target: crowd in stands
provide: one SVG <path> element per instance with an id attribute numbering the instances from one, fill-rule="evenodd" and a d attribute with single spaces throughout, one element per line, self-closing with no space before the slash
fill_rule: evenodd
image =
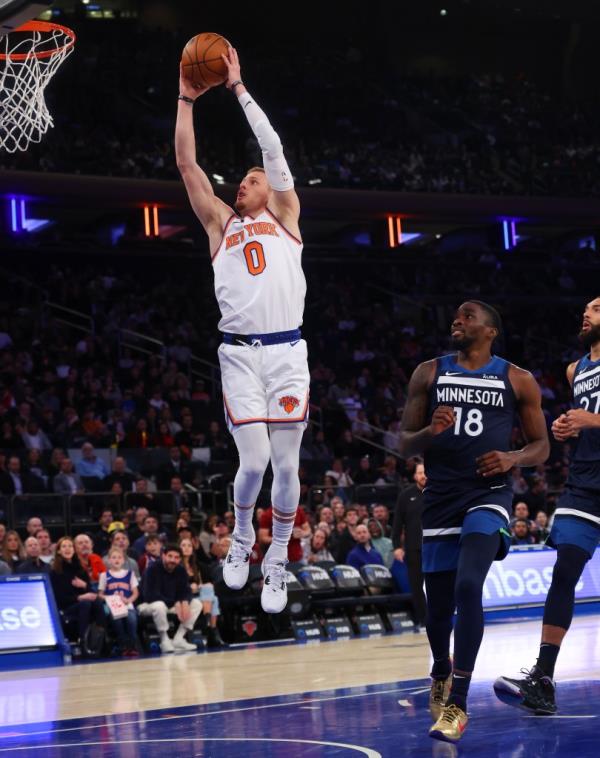
<path id="1" fill-rule="evenodd" d="M 382 66 L 381 51 L 359 47 L 370 43 L 368 38 L 347 47 L 318 50 L 299 47 L 291 57 L 288 47 L 273 40 L 259 58 L 244 61 L 245 79 L 283 138 L 288 159 L 299 185 L 320 180 L 322 186 L 434 192 L 587 196 L 600 190 L 598 175 L 600 106 L 597 99 L 565 102 L 524 76 L 509 78 L 497 73 L 479 73 L 459 78 L 399 77 L 392 66 Z M 174 106 L 177 87 L 177 62 L 186 37 L 160 29 L 152 30 L 124 20 L 100 23 L 77 20 L 78 38 L 76 53 L 64 65 L 47 92 L 56 125 L 39 145 L 18 156 L 1 155 L 0 165 L 24 169 L 167 179 L 177 179 L 173 147 Z M 256 164 L 258 156 L 241 114 L 236 112 L 232 96 L 222 87 L 202 99 L 199 158 L 209 175 L 218 174 L 230 183 L 239 181 L 240 166 Z"/>
<path id="2" fill-rule="evenodd" d="M 84 334 L 41 312 L 24 286 L 8 286 L 0 312 L 0 510 L 5 511 L 0 528 L 1 573 L 49 567 L 62 610 L 85 638 L 88 629 L 111 622 L 105 602 L 112 589 L 124 595 L 114 634 L 124 655 L 140 652 L 132 640 L 139 614 L 153 618 L 164 651 L 191 645 L 188 632 L 195 623 L 204 626 L 212 644 L 218 645 L 219 600 L 215 588 L 234 524 L 226 489 L 236 470 L 236 451 L 225 427 L 220 397 L 209 382 L 190 375 L 191 353 L 213 360 L 219 337 L 206 314 L 211 306 L 208 277 L 183 277 L 161 269 L 133 272 L 98 263 L 95 268 L 39 265 L 38 278 L 52 300 L 93 315 L 94 333 Z M 437 251 L 407 266 L 386 264 L 385 283 L 374 271 L 371 285 L 414 295 L 418 288 L 429 295 L 418 312 L 346 271 L 320 264 L 309 289 L 304 329 L 310 351 L 312 419 L 301 448 L 301 503 L 288 556 L 292 563 L 343 562 L 358 567 L 367 562 L 393 567 L 404 547 L 391 536 L 396 494 L 413 481 L 417 459 L 404 460 L 397 454 L 399 427 L 408 379 L 417 363 L 447 349 L 446 322 L 452 311 L 458 276 L 453 265 L 436 274 Z M 544 298 L 565 269 L 562 257 L 551 252 L 540 262 L 522 258 L 529 275 L 494 252 L 494 263 L 466 260 L 459 272 L 475 296 L 503 303 L 505 355 L 533 371 L 541 387 L 547 426 L 570 402 L 563 367 L 581 352 L 574 337 L 588 284 L 587 257 L 569 268 L 569 280 L 557 285 L 564 298 L 533 320 L 529 303 L 510 299 L 510 289 Z M 542 543 L 567 471 L 568 446 L 553 443 L 550 461 L 534 470 L 512 470 L 516 514 L 511 529 L 514 546 Z M 31 509 L 48 493 L 75 506 L 79 497 L 92 504 L 94 524 L 62 525 Z M 173 572 L 181 565 L 187 574 L 185 596 L 169 594 L 162 601 L 146 587 L 144 578 L 154 565 L 170 587 Z M 259 565 L 270 540 L 269 476 L 256 511 L 257 540 L 251 561 Z M 119 344 L 120 328 L 132 328 L 164 342 L 165 350 L 153 356 Z M 183 629 L 176 640 L 164 635 L 165 609 L 175 608 Z M 221 484 L 216 501 L 204 497 L 216 474 Z M 512 432 L 515 448 L 523 444 L 519 427 Z M 18 517 L 26 505 L 32 518 Z"/>

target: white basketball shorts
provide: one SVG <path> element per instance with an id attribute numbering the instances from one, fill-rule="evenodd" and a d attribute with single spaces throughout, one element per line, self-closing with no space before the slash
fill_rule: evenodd
<path id="1" fill-rule="evenodd" d="M 295 423 L 307 423 L 309 408 L 309 392 L 310 378 L 307 361 L 307 346 L 304 339 L 294 342 L 265 346 L 259 345 L 238 345 L 221 344 L 218 350 L 221 374 L 225 415 L 231 433 L 240 426 L 259 422 L 276 424 Z"/>

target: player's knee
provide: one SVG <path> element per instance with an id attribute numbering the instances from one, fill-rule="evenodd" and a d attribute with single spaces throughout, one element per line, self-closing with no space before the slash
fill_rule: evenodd
<path id="1" fill-rule="evenodd" d="M 474 601 L 477 602 L 477 601 L 481 602 L 482 594 L 482 585 L 477 579 L 468 575 L 457 577 L 455 588 L 455 596 L 457 605 L 460 605 L 466 602 L 470 603 Z"/>
<path id="2" fill-rule="evenodd" d="M 579 580 L 586 564 L 590 556 L 584 549 L 574 545 L 566 544 L 562 544 L 558 546 L 556 562 L 554 566 L 552 583 L 574 588 Z"/>
<path id="3" fill-rule="evenodd" d="M 240 458 L 240 473 L 245 476 L 252 479 L 257 479 L 262 478 L 269 462 L 269 458 L 268 454 L 263 455 L 256 451 L 255 454 L 249 457 L 244 456 Z"/>
<path id="4" fill-rule="evenodd" d="M 559 557 L 556 562 L 553 571 L 552 582 L 555 586 L 560 585 L 569 589 L 574 589 L 581 575 L 582 568 L 578 566 L 574 566 L 567 560 L 563 557 Z"/>
<path id="5" fill-rule="evenodd" d="M 298 467 L 287 463 L 274 465 L 273 470 L 274 476 L 281 481 L 286 483 L 290 483 L 297 479 L 298 479 Z"/>

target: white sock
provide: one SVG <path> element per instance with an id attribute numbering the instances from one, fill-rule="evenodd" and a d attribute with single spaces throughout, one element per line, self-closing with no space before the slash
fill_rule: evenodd
<path id="1" fill-rule="evenodd" d="M 274 506 L 273 511 L 272 538 L 272 543 L 269 549 L 268 554 L 269 558 L 275 558 L 283 560 L 287 559 L 288 553 L 288 544 L 292 534 L 296 513 L 296 509 L 290 513 L 283 512 Z"/>
<path id="2" fill-rule="evenodd" d="M 254 510 L 254 504 L 247 506 L 241 506 L 236 503 L 234 504 L 235 522 L 235 526 L 233 531 L 233 535 L 240 538 L 245 542 L 250 542 L 254 545 L 255 537 L 252 525 Z"/>

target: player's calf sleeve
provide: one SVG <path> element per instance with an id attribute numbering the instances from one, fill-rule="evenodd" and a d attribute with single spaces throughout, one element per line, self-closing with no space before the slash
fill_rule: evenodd
<path id="1" fill-rule="evenodd" d="M 425 574 L 425 580 L 427 604 L 426 629 L 434 660 L 432 674 L 434 678 L 446 678 L 450 672 L 449 663 L 450 638 L 453 626 L 453 618 L 455 607 L 454 599 L 455 571 L 450 571 Z"/>
<path id="2" fill-rule="evenodd" d="M 243 427 L 236 430 L 234 437 L 240 460 L 240 465 L 234 481 L 234 498 L 236 523 L 235 532 L 242 535 L 250 533 L 253 514 L 253 508 L 262 484 L 264 473 L 269 461 L 270 451 L 270 446 L 267 428 L 260 424 L 249 427 Z"/>
<path id="3" fill-rule="evenodd" d="M 300 495 L 300 483 L 298 474 L 300 446 L 304 429 L 302 425 L 271 429 L 271 460 L 273 472 L 272 500 L 273 508 L 273 544 L 281 548 L 287 547 L 292 532 Z"/>
<path id="4" fill-rule="evenodd" d="M 575 545 L 564 544 L 557 547 L 557 559 L 553 570 L 552 581 L 546 600 L 543 619 L 543 624 L 555 626 L 567 630 L 571 624 L 574 608 L 575 588 L 580 578 L 586 564 L 590 557 L 586 551 Z"/>
<path id="5" fill-rule="evenodd" d="M 484 621 L 482 602 L 483 585 L 488 572 L 500 546 L 500 536 L 497 532 L 489 535 L 476 533 L 466 535 L 461 542 L 461 549 L 457 571 L 455 591 L 457 614 L 454 632 L 454 667 L 456 671 L 468 673 L 473 671 L 483 635 Z"/>

